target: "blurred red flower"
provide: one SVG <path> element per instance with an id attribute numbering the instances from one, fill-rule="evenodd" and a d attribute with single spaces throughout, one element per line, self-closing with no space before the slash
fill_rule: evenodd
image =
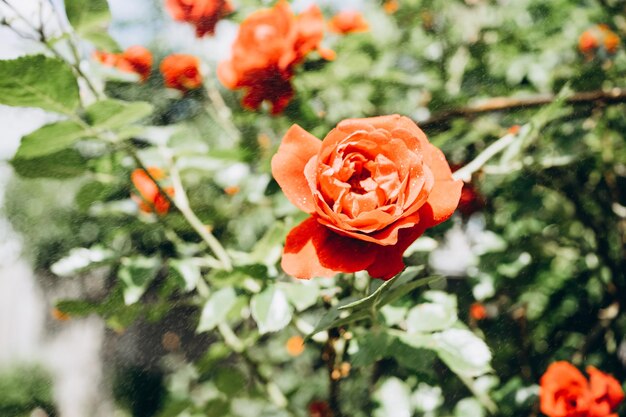
<path id="1" fill-rule="evenodd" d="M 488 314 L 487 315 L 487 311 L 486 307 L 481 303 L 477 302 L 473 303 L 470 307 L 469 313 L 471 318 L 477 321 L 483 320 L 487 318 Z"/>
<path id="2" fill-rule="evenodd" d="M 215 28 L 218 21 L 235 10 L 229 0 L 166 0 L 165 6 L 171 15 L 175 20 L 190 23 L 195 26 L 197 37 L 201 37 L 207 34 L 212 35 L 215 33 Z"/>
<path id="3" fill-rule="evenodd" d="M 599 48 L 603 47 L 604 51 L 610 54 L 615 54 L 620 44 L 620 39 L 617 34 L 610 29 L 606 24 L 598 24 L 584 31 L 580 36 L 578 42 L 578 47 L 581 52 L 589 58 L 593 57 Z"/>
<path id="4" fill-rule="evenodd" d="M 428 142 L 427 137 L 417 125 L 408 118 L 396 115 L 344 120 L 331 131 L 322 142 L 296 125 L 292 126 L 283 139 L 277 153 L 272 160 L 272 174 L 290 201 L 312 216 L 290 231 L 286 239 L 281 267 L 289 274 L 304 279 L 319 276 L 331 276 L 339 272 L 351 272 L 366 270 L 375 278 L 390 279 L 404 268 L 403 253 L 425 230 L 447 220 L 456 208 L 461 194 L 462 182 L 452 178 L 450 168 L 442 152 Z"/>
<path id="5" fill-rule="evenodd" d="M 484 208 L 485 204 L 484 198 L 477 190 L 474 184 L 470 183 L 464 183 L 462 189 L 458 207 L 458 210 L 463 216 L 468 217 Z M 463 167 L 463 165 L 455 164 L 451 166 L 452 173 Z"/>
<path id="6" fill-rule="evenodd" d="M 604 373 L 592 366 L 587 366 L 586 371 L 590 378 L 590 388 L 592 401 L 590 407 L 590 417 L 602 417 L 606 416 L 617 417 L 617 414 L 611 414 L 624 399 L 624 393 L 620 384 L 615 378 L 610 375 Z"/>
<path id="7" fill-rule="evenodd" d="M 180 54 L 172 54 L 163 59 L 160 65 L 160 70 L 163 76 L 165 87 L 177 89 L 184 92 L 198 88 L 202 85 L 203 78 L 200 69 L 200 62 L 198 58 L 192 55 Z"/>
<path id="8" fill-rule="evenodd" d="M 590 376 L 589 382 L 578 369 L 566 361 L 559 361 L 551 364 L 540 380 L 540 406 L 541 412 L 551 417 L 618 417 L 614 412 L 619 403 L 624 399 L 624 394 L 618 381 L 611 376 L 604 373 L 591 366 L 587 367 L 587 372 Z"/>
<path id="9" fill-rule="evenodd" d="M 131 197 L 139 206 L 140 210 L 146 213 L 156 212 L 158 214 L 162 215 L 167 213 L 170 207 L 170 203 L 166 196 L 161 193 L 157 185 L 144 170 L 138 168 L 133 171 L 131 175 L 131 180 L 135 188 L 139 192 L 139 196 L 132 194 Z M 154 179 L 159 181 L 165 178 L 163 171 L 157 167 L 149 167 L 147 170 Z M 166 187 L 164 190 L 170 197 L 174 195 L 174 189 L 171 187 Z"/>
<path id="10" fill-rule="evenodd" d="M 146 48 L 142 46 L 131 46 L 121 53 L 110 53 L 103 51 L 94 51 L 94 58 L 102 64 L 108 66 L 115 67 L 121 71 L 135 73 L 139 75 L 142 82 L 146 81 L 150 75 L 153 62 L 153 58 L 151 52 Z"/>
<path id="11" fill-rule="evenodd" d="M 328 403 L 324 401 L 315 401 L 310 403 L 308 409 L 309 417 L 332 417 L 332 412 Z"/>
<path id="12" fill-rule="evenodd" d="M 369 31 L 369 25 L 362 15 L 359 11 L 345 10 L 338 13 L 329 21 L 328 25 L 330 30 L 336 33 L 343 34 L 365 32 Z"/>
<path id="13" fill-rule="evenodd" d="M 241 24 L 238 36 L 233 46 L 231 59 L 220 63 L 218 70 L 218 78 L 229 89 L 246 89 L 242 104 L 247 108 L 254 110 L 258 109 L 263 101 L 269 101 L 272 105 L 272 114 L 281 113 L 293 96 L 294 92 L 291 81 L 296 66 L 301 63 L 308 53 L 317 50 L 324 59 L 334 59 L 334 53 L 321 47 L 324 31 L 324 21 L 320 10 L 317 6 L 313 6 L 299 16 L 294 15 L 287 1 L 279 1 L 273 8 L 256 11 L 245 19 Z"/>

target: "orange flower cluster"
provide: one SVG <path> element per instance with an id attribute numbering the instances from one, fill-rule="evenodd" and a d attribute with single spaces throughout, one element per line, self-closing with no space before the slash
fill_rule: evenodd
<path id="1" fill-rule="evenodd" d="M 163 77 L 165 86 L 169 88 L 173 88 L 184 92 L 198 88 L 202 85 L 203 78 L 200 69 L 200 62 L 198 58 L 192 55 L 180 54 L 172 54 L 163 59 L 160 65 L 160 71 Z M 141 46 L 132 46 L 120 54 L 110 53 L 102 51 L 95 51 L 94 58 L 102 64 L 108 66 L 114 67 L 125 72 L 132 72 L 138 74 L 142 82 L 146 81 L 150 76 L 153 61 L 153 57 L 149 50 Z"/>
<path id="2" fill-rule="evenodd" d="M 159 189 L 157 185 L 152 179 L 159 181 L 165 178 L 163 171 L 159 168 L 155 167 L 150 167 L 147 169 L 148 173 L 142 169 L 135 169 L 131 175 L 131 180 L 135 188 L 140 195 L 132 194 L 131 197 L 139 205 L 139 209 L 145 213 L 150 213 L 155 212 L 160 215 L 164 215 L 169 211 L 170 203 L 168 199 Z M 174 188 L 168 187 L 163 190 L 172 198 L 174 194 Z"/>
<path id="3" fill-rule="evenodd" d="M 207 34 L 212 35 L 215 33 L 215 28 L 218 21 L 235 10 L 229 0 L 166 0 L 165 6 L 171 15 L 175 20 L 189 23 L 195 26 L 196 34 L 197 37 L 202 37 Z"/>
<path id="4" fill-rule="evenodd" d="M 357 33 L 369 31 L 369 25 L 360 12 L 349 10 L 344 10 L 335 15 L 328 23 L 329 29 L 333 32 L 341 34 Z"/>
<path id="5" fill-rule="evenodd" d="M 589 380 L 575 367 L 566 361 L 560 361 L 551 364 L 542 377 L 540 383 L 540 411 L 550 417 L 619 417 L 615 412 L 617 406 L 624 400 L 624 393 L 618 381 L 611 376 L 600 371 L 592 366 L 588 366 L 586 370 L 589 375 Z"/>
<path id="6" fill-rule="evenodd" d="M 293 276 L 304 279 L 332 276 L 339 272 L 352 272 L 367 270 L 372 277 L 386 279 L 393 277 L 404 268 L 403 252 L 427 229 L 447 220 L 457 208 L 463 183 L 452 178 L 450 167 L 443 153 L 429 142 L 423 131 L 410 119 L 396 115 L 360 119 L 349 119 L 341 122 L 321 142 L 296 124 L 288 131 L 271 163 L 273 175 L 287 197 L 296 206 L 311 216 L 289 232 L 286 240 L 282 261 L 283 270 Z"/>
<path id="7" fill-rule="evenodd" d="M 620 38 L 605 24 L 598 24 L 583 32 L 579 38 L 578 45 L 579 51 L 591 59 L 600 48 L 608 54 L 615 54 L 620 44 Z"/>
<path id="8" fill-rule="evenodd" d="M 246 89 L 243 101 L 244 107 L 255 110 L 266 100 L 272 104 L 272 114 L 277 114 L 283 111 L 294 95 L 294 91 L 291 82 L 295 69 L 309 53 L 316 50 L 324 59 L 334 59 L 334 52 L 323 48 L 321 44 L 324 34 L 324 20 L 319 8 L 314 6 L 297 16 L 293 13 L 288 3 L 284 0 L 278 2 L 273 8 L 258 10 L 246 18 L 241 24 L 238 36 L 234 44 L 231 59 L 220 63 L 218 70 L 218 78 L 229 89 Z"/>
<path id="9" fill-rule="evenodd" d="M 101 51 L 94 52 L 94 58 L 104 65 L 117 68 L 121 71 L 139 74 L 141 82 L 146 81 L 150 76 L 153 60 L 151 52 L 143 46 L 131 46 L 123 52 L 118 54 Z"/>

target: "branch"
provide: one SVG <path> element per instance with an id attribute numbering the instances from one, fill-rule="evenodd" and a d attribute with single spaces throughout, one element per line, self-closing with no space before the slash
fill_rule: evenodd
<path id="1" fill-rule="evenodd" d="M 451 119 L 476 116 L 485 113 L 516 110 L 537 107 L 549 104 L 557 100 L 558 96 L 553 94 L 541 94 L 523 98 L 505 97 L 496 97 L 488 99 L 477 104 L 465 107 L 443 111 L 422 122 L 418 123 L 421 128 L 431 127 L 439 125 L 446 125 Z M 626 102 L 626 88 L 614 88 L 609 91 L 598 90 L 592 91 L 576 93 L 564 100 L 569 104 L 581 104 L 599 102 L 609 104 Z"/>

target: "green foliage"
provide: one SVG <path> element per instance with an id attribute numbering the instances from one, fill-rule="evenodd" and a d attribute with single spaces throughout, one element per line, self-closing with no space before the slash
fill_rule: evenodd
<path id="1" fill-rule="evenodd" d="M 85 110 L 87 122 L 93 127 L 98 129 L 117 130 L 144 119 L 152 113 L 153 107 L 149 103 L 143 102 L 125 102 L 117 100 L 106 99 L 94 103 Z"/>
<path id="2" fill-rule="evenodd" d="M 54 413 L 54 408 L 52 394 L 52 382 L 50 377 L 44 370 L 37 366 L 19 366 L 21 367 L 11 368 L 0 373 L 0 389 L 2 393 L 0 397 L 0 415 L 6 416 L 25 417 L 30 415 L 31 411 L 39 407 L 49 413 Z"/>
<path id="3" fill-rule="evenodd" d="M 147 324 L 166 327 L 171 310 L 185 309 L 178 342 L 155 353 L 158 372 L 145 374 L 146 397 L 132 393 L 143 385 L 142 369 L 123 370 L 116 395 L 125 410 L 159 416 L 306 416 L 309 404 L 323 399 L 347 416 L 525 416 L 537 414 L 537 384 L 549 362 L 566 359 L 581 367 L 590 363 L 624 381 L 625 318 L 620 297 L 625 293 L 626 123 L 620 89 L 626 80 L 626 52 L 585 56 L 576 51 L 578 36 L 592 24 L 607 23 L 624 41 L 623 1 L 521 0 L 515 2 L 402 0 L 398 12 L 387 14 L 376 2 L 364 8 L 371 32 L 324 38 L 337 53 L 336 61 L 307 58 L 293 78 L 296 94 L 283 116 L 249 112 L 239 105 L 240 94 L 217 88 L 213 63 L 206 62 L 205 88 L 178 95 L 164 88 L 157 72 L 144 83 L 104 79 L 106 97 L 80 103 L 75 64 L 39 55 L 0 62 L 0 103 L 16 106 L 35 106 L 67 117 L 26 135 L 11 163 L 19 177 L 10 185 L 5 209 L 40 269 L 52 272 L 56 279 L 82 279 L 84 274 L 99 273 L 106 284 L 102 293 L 87 299 L 61 300 L 56 307 L 76 318 L 98 313 L 115 332 Z M 286 234 L 307 216 L 290 205 L 271 176 L 270 161 L 285 131 L 295 122 L 322 139 L 341 119 L 399 113 L 419 121 L 432 143 L 441 148 L 452 165 L 475 164 L 467 179 L 481 199 L 477 214 L 460 213 L 413 244 L 405 255 L 406 271 L 387 281 L 371 280 L 365 272 L 303 282 L 285 276 L 279 265 Z M 110 19 L 106 1 L 66 0 L 66 12 L 75 32 L 49 44 L 69 47 L 75 37 L 114 52 L 118 47 L 105 31 Z M 159 214 L 141 212 L 130 196 L 138 193 L 129 176 L 140 164 L 162 168 L 161 188 L 175 188 L 168 212 Z M 260 1 L 244 0 L 233 18 L 239 21 L 262 5 Z M 480 302 L 485 316 L 472 315 L 471 305 Z M 169 53 L 153 42 L 155 59 Z M 222 94 L 226 108 L 214 99 Z"/>
<path id="4" fill-rule="evenodd" d="M 34 132 L 22 138 L 19 148 L 14 158 L 17 159 L 27 160 L 49 155 L 64 150 L 79 140 L 87 135 L 87 134 L 81 125 L 73 121 L 62 121 L 46 125 Z"/>
<path id="5" fill-rule="evenodd" d="M 77 82 L 70 67 L 61 60 L 40 55 L 22 57 L 12 60 L 0 60 L 0 103 L 12 106 L 38 107 L 46 110 L 69 115 L 73 114 L 79 104 L 79 95 Z"/>

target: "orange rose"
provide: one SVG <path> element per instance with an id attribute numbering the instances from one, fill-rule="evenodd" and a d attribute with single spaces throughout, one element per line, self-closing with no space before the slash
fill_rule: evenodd
<path id="1" fill-rule="evenodd" d="M 624 400 L 624 393 L 620 384 L 615 378 L 600 371 L 593 366 L 589 366 L 585 369 L 589 375 L 591 395 L 592 399 L 589 416 L 592 417 L 617 417 L 617 414 L 612 414 L 620 403 Z"/>
<path id="2" fill-rule="evenodd" d="M 165 87 L 177 89 L 184 92 L 198 88 L 202 85 L 202 75 L 200 71 L 200 62 L 198 58 L 192 55 L 178 54 L 172 54 L 163 59 L 160 66 L 160 70 L 163 76 Z"/>
<path id="3" fill-rule="evenodd" d="M 173 18 L 178 21 L 188 22 L 194 25 L 196 30 L 196 36 L 201 37 L 207 34 L 213 35 L 215 32 L 215 27 L 218 21 L 229 14 L 233 12 L 234 9 L 229 0 L 166 0 L 165 6 Z"/>
<path id="4" fill-rule="evenodd" d="M 150 213 L 154 211 L 158 214 L 162 215 L 168 212 L 170 205 L 168 198 L 160 192 L 157 185 L 143 169 L 135 169 L 131 175 L 131 180 L 136 190 L 139 192 L 140 196 L 134 194 L 130 196 L 138 203 L 140 210 L 146 213 Z M 148 171 L 153 178 L 158 181 L 162 180 L 165 176 L 162 170 L 156 167 L 149 167 Z M 167 187 L 164 191 L 170 196 L 174 196 L 174 191 L 172 187 Z"/>
<path id="5" fill-rule="evenodd" d="M 139 75 L 142 82 L 146 81 L 150 76 L 153 60 L 151 52 L 146 48 L 142 46 L 131 46 L 121 53 L 117 54 L 100 51 L 94 52 L 94 58 L 104 65 L 114 67 L 121 71 L 135 73 Z"/>
<path id="6" fill-rule="evenodd" d="M 369 25 L 360 12 L 349 10 L 344 10 L 337 14 L 330 20 L 328 25 L 330 30 L 337 33 L 342 34 L 365 32 L 369 31 Z"/>
<path id="7" fill-rule="evenodd" d="M 333 52 L 325 49 L 320 46 L 324 33 L 324 23 L 322 14 L 318 7 L 314 6 L 296 17 L 287 2 L 281 0 L 273 8 L 258 10 L 246 18 L 241 24 L 238 36 L 233 46 L 232 59 L 220 63 L 217 74 L 221 82 L 229 89 L 246 89 L 242 104 L 247 108 L 254 110 L 258 109 L 263 101 L 268 100 L 272 105 L 272 114 L 279 114 L 292 98 L 294 93 L 291 81 L 296 65 L 300 63 L 308 53 L 317 50 L 324 58 L 333 59 Z"/>
<path id="8" fill-rule="evenodd" d="M 317 276 L 331 276 L 339 272 L 351 272 L 366 270 L 375 278 L 389 279 L 404 268 L 402 256 L 407 247 L 427 229 L 447 220 L 457 208 L 463 183 L 452 178 L 450 168 L 442 152 L 429 143 L 424 133 L 410 119 L 396 115 L 369 118 L 343 120 L 322 142 L 295 124 L 285 135 L 271 164 L 274 177 L 290 201 L 312 216 L 292 230 L 287 237 L 282 260 L 283 270 L 296 277 L 307 279 Z"/>
<path id="9" fill-rule="evenodd" d="M 591 401 L 591 397 L 587 381 L 580 371 L 569 363 L 564 361 L 559 361 L 551 364 L 541 378 L 540 383 L 540 406 L 541 412 L 551 417 L 587 417 Z"/>

